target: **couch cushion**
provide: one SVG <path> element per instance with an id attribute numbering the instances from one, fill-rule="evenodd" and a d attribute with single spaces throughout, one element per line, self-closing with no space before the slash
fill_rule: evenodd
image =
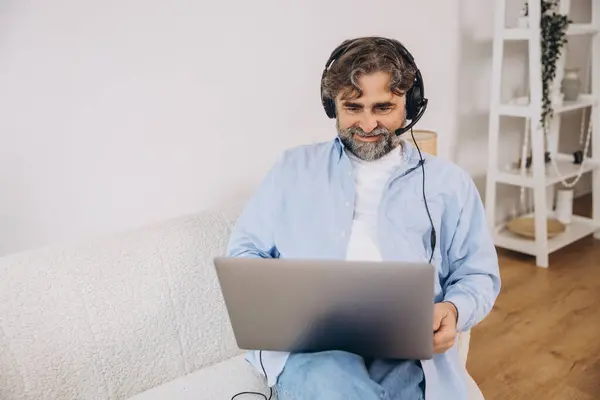
<path id="1" fill-rule="evenodd" d="M 176 379 L 172 381 L 129 398 L 128 400 L 201 400 L 230 399 L 239 392 L 252 391 L 268 394 L 269 391 L 264 380 L 244 359 L 244 354 L 227 360 Z M 255 398 L 259 400 L 260 396 L 239 396 L 250 399 Z M 272 399 L 276 399 L 274 394 Z"/>

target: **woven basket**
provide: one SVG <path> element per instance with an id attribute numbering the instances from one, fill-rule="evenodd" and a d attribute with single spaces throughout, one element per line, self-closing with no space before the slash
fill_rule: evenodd
<path id="1" fill-rule="evenodd" d="M 516 218 L 508 222 L 507 227 L 513 233 L 528 239 L 535 240 L 535 218 L 528 216 L 524 216 L 522 217 Z M 547 218 L 547 237 L 550 239 L 564 232 L 566 229 L 565 225 L 553 218 Z"/>

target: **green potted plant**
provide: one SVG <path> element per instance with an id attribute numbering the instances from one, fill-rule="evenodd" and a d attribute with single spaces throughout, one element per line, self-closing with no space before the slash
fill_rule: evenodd
<path id="1" fill-rule="evenodd" d="M 542 106 L 541 121 L 542 127 L 546 130 L 548 121 L 553 115 L 553 93 L 555 89 L 556 67 L 557 63 L 567 42 L 566 31 L 571 21 L 567 15 L 560 14 L 558 11 L 558 0 L 541 0 L 541 55 L 542 77 Z"/>

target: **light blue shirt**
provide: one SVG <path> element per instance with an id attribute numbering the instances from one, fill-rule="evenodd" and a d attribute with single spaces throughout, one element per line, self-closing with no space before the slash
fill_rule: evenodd
<path id="1" fill-rule="evenodd" d="M 298 147 L 285 151 L 268 173 L 244 208 L 232 231 L 227 254 L 236 257 L 345 259 L 353 220 L 355 192 L 352 166 L 340 139 L 328 142 Z M 427 203 L 436 229 L 437 242 L 432 262 L 437 270 L 435 286 L 435 302 L 450 301 L 458 308 L 458 332 L 468 330 L 488 315 L 501 289 L 497 254 L 486 222 L 484 209 L 478 192 L 470 176 L 456 165 L 423 152 Z M 417 150 L 413 145 L 404 141 L 405 164 L 389 178 L 378 209 L 377 225 L 381 255 L 384 260 L 428 262 L 431 254 L 430 233 L 431 229 L 422 194 L 422 171 Z M 450 350 L 422 362 L 426 385 L 425 399 L 463 400 L 467 398 L 466 375 L 455 344 Z M 289 354 L 280 352 L 263 352 L 262 357 L 270 386 L 275 385 Z M 262 373 L 257 352 L 249 352 L 247 359 Z"/>

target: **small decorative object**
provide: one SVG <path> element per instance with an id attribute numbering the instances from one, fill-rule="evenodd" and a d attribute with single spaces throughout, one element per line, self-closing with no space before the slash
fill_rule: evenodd
<path id="1" fill-rule="evenodd" d="M 564 94 L 564 99 L 567 101 L 575 101 L 578 99 L 581 89 L 581 82 L 579 76 L 578 69 L 574 68 L 569 69 L 565 69 L 565 74 L 564 78 L 562 82 L 562 90 Z"/>
<path id="2" fill-rule="evenodd" d="M 516 218 L 508 222 L 507 227 L 510 231 L 518 235 L 526 238 L 535 240 L 535 221 L 533 217 L 527 216 Z M 547 237 L 550 239 L 564 232 L 566 228 L 565 225 L 556 219 L 548 218 L 547 221 Z"/>
<path id="3" fill-rule="evenodd" d="M 525 160 L 525 164 L 524 168 L 528 170 L 531 166 L 532 162 L 532 157 L 530 154 Z M 522 160 L 520 157 L 514 164 L 514 168 L 518 170 L 521 166 Z"/>
<path id="4" fill-rule="evenodd" d="M 567 15 L 559 14 L 558 7 L 559 0 L 541 0 L 541 53 L 542 75 L 542 103 L 541 124 L 545 132 L 547 129 L 548 118 L 553 116 L 553 104 L 557 100 L 553 95 L 553 88 L 556 75 L 556 64 L 562 53 L 563 48 L 567 42 L 566 31 L 571 21 Z"/>
<path id="5" fill-rule="evenodd" d="M 555 212 L 557 220 L 563 224 L 569 224 L 571 221 L 573 205 L 573 197 L 574 193 L 572 189 L 562 189 L 557 191 L 557 195 L 556 208 Z"/>
<path id="6" fill-rule="evenodd" d="M 529 170 L 532 164 L 532 158 L 531 153 L 526 159 L 524 168 Z M 551 163 L 551 159 L 550 152 L 545 152 L 545 158 L 544 163 L 547 164 Z M 513 164 L 513 168 L 518 169 L 521 167 L 521 158 L 520 158 Z"/>
<path id="7" fill-rule="evenodd" d="M 521 10 L 518 20 L 518 27 L 524 29 L 528 28 L 528 2 L 526 1 L 522 9 Z"/>
<path id="8" fill-rule="evenodd" d="M 583 152 L 582 150 L 578 150 L 573 153 L 574 159 L 574 164 L 578 164 L 576 165 L 582 164 L 583 160 Z"/>

